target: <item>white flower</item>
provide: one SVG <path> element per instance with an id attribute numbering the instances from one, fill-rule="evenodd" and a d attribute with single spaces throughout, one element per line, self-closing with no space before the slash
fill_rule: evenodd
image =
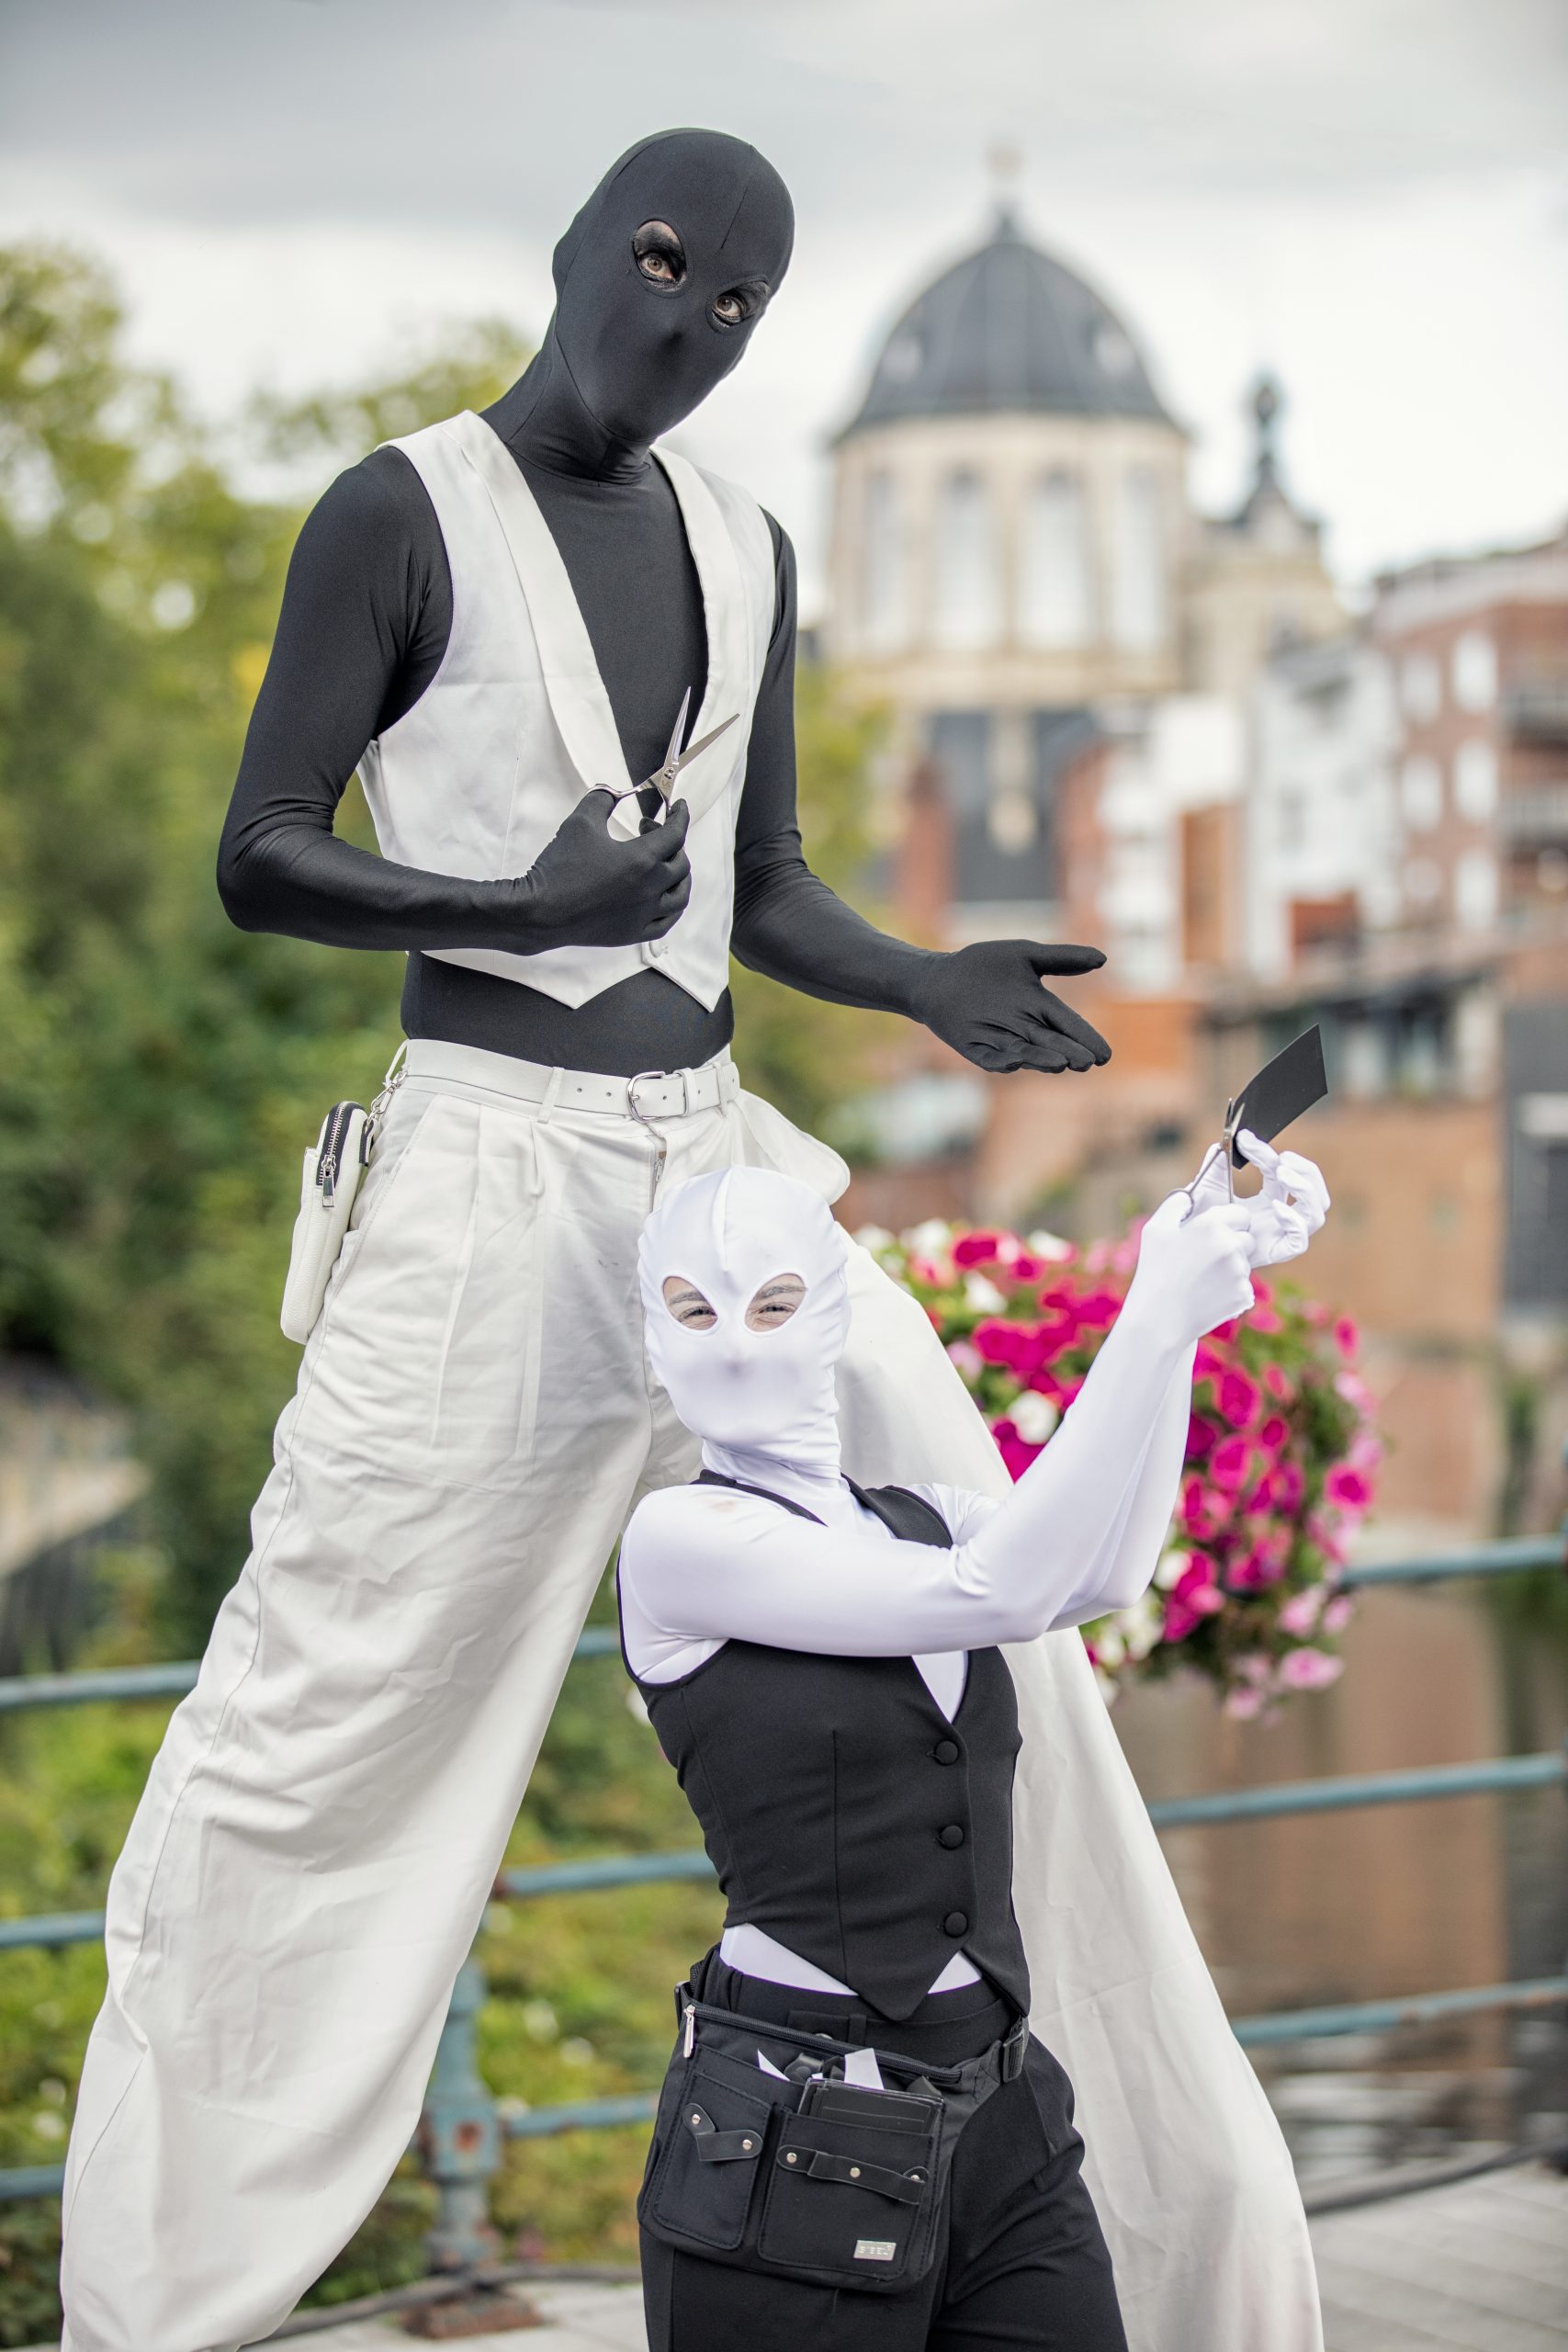
<path id="1" fill-rule="evenodd" d="M 1151 1589 L 1128 1608 L 1116 1613 L 1115 1624 L 1125 1645 L 1127 1657 L 1135 1662 L 1146 1657 L 1160 1639 L 1163 1629 L 1163 1609 Z"/>
<path id="2" fill-rule="evenodd" d="M 941 1219 L 930 1219 L 905 1232 L 901 1237 L 904 1246 L 913 1254 L 927 1258 L 938 1257 L 950 1246 L 953 1229 L 950 1224 Z"/>
<path id="3" fill-rule="evenodd" d="M 1153 1582 L 1160 1590 L 1168 1590 L 1173 1589 L 1190 1564 L 1191 1555 L 1187 1550 L 1171 1548 L 1163 1555 L 1156 1570 Z"/>
<path id="4" fill-rule="evenodd" d="M 1034 1390 L 1025 1388 L 1008 1408 L 1008 1417 L 1011 1419 L 1021 1439 L 1030 1445 L 1043 1445 L 1050 1438 L 1060 1418 L 1058 1408 L 1054 1402 Z"/>
<path id="5" fill-rule="evenodd" d="M 874 1224 L 867 1224 L 857 1230 L 853 1238 L 872 1255 L 878 1255 L 895 1246 L 896 1238 L 890 1230 Z"/>
<path id="6" fill-rule="evenodd" d="M 1126 1645 L 1122 1635 L 1114 1622 L 1101 1630 L 1095 1642 L 1097 1661 L 1109 1670 L 1113 1670 L 1122 1664 L 1126 1656 Z"/>
<path id="7" fill-rule="evenodd" d="M 1036 1257 L 1051 1262 L 1059 1262 L 1069 1259 L 1075 1254 L 1073 1244 L 1060 1237 L 1040 1228 L 1026 1237 L 1028 1250 Z"/>
<path id="8" fill-rule="evenodd" d="M 988 1279 L 977 1273 L 969 1273 L 965 1283 L 965 1301 L 970 1310 L 984 1314 L 995 1314 L 1002 1310 L 1006 1304 L 1005 1296 Z"/>

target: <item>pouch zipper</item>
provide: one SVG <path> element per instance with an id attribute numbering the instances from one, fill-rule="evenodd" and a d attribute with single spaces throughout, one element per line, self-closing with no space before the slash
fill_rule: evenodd
<path id="1" fill-rule="evenodd" d="M 316 1182 L 321 1193 L 323 1205 L 330 1208 L 333 1204 L 341 1167 L 342 1153 L 355 1113 L 363 1107 L 355 1102 L 346 1101 L 333 1105 L 327 1114 L 316 1168 Z"/>

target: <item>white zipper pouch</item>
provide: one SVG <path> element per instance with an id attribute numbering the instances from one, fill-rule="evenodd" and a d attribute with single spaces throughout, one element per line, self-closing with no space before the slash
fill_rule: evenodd
<path id="1" fill-rule="evenodd" d="M 294 1229 L 280 1317 L 282 1329 L 289 1340 L 304 1345 L 320 1316 L 329 1280 L 345 1237 L 367 1161 L 367 1111 L 358 1102 L 335 1103 L 326 1115 L 316 1145 L 304 1152 L 299 1208 Z"/>

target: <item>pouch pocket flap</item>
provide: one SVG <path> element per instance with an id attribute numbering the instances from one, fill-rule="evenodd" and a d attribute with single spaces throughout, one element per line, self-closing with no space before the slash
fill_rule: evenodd
<path id="1" fill-rule="evenodd" d="M 808 2177 L 852 2186 L 908 2204 L 918 2205 L 924 2195 L 927 2175 L 919 2169 L 902 2174 L 882 2165 L 824 2150 L 818 2150 L 804 2167 Z M 781 2152 L 780 2162 L 796 2162 L 798 2152 L 792 2152 L 789 2159 Z"/>
<path id="2" fill-rule="evenodd" d="M 702 2107 L 693 2102 L 683 2109 L 683 2121 L 694 2140 L 698 2159 L 707 2164 L 757 2160 L 761 2154 L 765 2133 L 758 2129 L 719 2130 Z"/>

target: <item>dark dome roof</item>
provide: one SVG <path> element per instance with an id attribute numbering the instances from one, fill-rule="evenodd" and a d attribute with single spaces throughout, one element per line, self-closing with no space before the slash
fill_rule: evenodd
<path id="1" fill-rule="evenodd" d="M 942 274 L 905 312 L 883 346 L 863 406 L 840 436 L 895 419 L 1021 411 L 1168 420 L 1127 329 L 1100 296 L 1059 262 L 1024 241 L 1010 210 L 1003 209 L 987 243 Z"/>

